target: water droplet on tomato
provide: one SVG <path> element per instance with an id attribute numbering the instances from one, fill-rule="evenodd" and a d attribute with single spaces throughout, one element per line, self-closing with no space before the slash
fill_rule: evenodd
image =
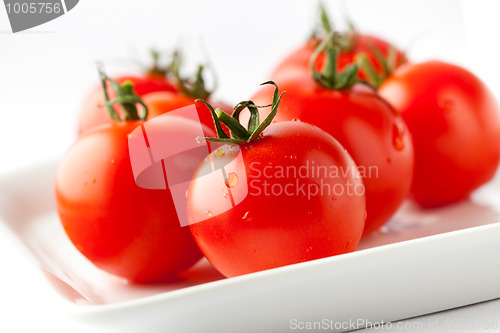
<path id="1" fill-rule="evenodd" d="M 227 174 L 226 180 L 225 182 L 227 187 L 231 188 L 232 187 L 236 186 L 236 185 L 238 181 L 238 177 L 235 172 L 231 172 Z"/>
<path id="2" fill-rule="evenodd" d="M 251 249 L 252 254 L 253 253 L 256 253 L 256 249 Z"/>
<path id="3" fill-rule="evenodd" d="M 405 146 L 404 141 L 404 136 L 405 132 L 403 127 L 400 125 L 394 124 L 393 127 L 393 144 L 396 149 L 396 150 L 400 150 L 404 149 Z"/>
<path id="4" fill-rule="evenodd" d="M 312 251 L 312 247 L 310 245 L 306 250 L 306 252 L 308 252 Z"/>
<path id="5" fill-rule="evenodd" d="M 206 216 L 211 217 L 212 216 L 212 212 L 209 210 L 208 210 L 205 212 Z"/>
<path id="6" fill-rule="evenodd" d="M 242 218 L 243 220 L 248 218 L 249 212 L 250 211 L 247 211 Z"/>
<path id="7" fill-rule="evenodd" d="M 297 118 L 292 118 L 292 121 L 296 122 L 301 120 Z"/>
<path id="8" fill-rule="evenodd" d="M 225 200 L 226 199 L 229 199 L 230 197 L 229 193 L 226 192 L 224 195 Z"/>
<path id="9" fill-rule="evenodd" d="M 221 149 L 217 149 L 214 153 L 214 156 L 217 157 L 223 156 L 225 153 L 225 151 Z"/>

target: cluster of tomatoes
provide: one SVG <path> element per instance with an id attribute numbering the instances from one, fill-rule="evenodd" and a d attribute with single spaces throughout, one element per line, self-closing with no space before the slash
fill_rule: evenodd
<path id="1" fill-rule="evenodd" d="M 217 270 L 229 277 L 354 251 L 361 238 L 369 235 L 385 224 L 408 197 L 426 209 L 459 202 L 493 177 L 500 161 L 500 111 L 492 93 L 475 75 L 463 68 L 440 61 L 414 63 L 387 41 L 349 29 L 345 32 L 332 31 L 327 23 L 325 27 L 300 48 L 288 55 L 274 70 L 269 81 L 249 99 L 232 108 L 212 100 L 203 85 L 202 66 L 193 79 L 180 79 L 178 64 L 166 70 L 155 69 L 141 77 L 131 76 L 112 79 L 101 72 L 102 85 L 96 88 L 84 105 L 79 122 L 79 136 L 60 163 L 55 181 L 57 210 L 67 235 L 82 254 L 103 270 L 135 282 L 165 281 L 190 267 L 204 255 Z M 168 189 L 147 189 L 136 185 L 128 143 L 131 133 L 157 116 L 194 103 L 200 121 L 177 116 L 167 117 L 156 130 L 174 133 L 177 140 L 191 140 L 210 147 L 210 153 L 202 158 L 182 161 L 194 172 L 185 195 L 188 226 L 184 226 L 174 203 L 174 194 Z M 199 139 L 201 122 L 204 140 Z"/>

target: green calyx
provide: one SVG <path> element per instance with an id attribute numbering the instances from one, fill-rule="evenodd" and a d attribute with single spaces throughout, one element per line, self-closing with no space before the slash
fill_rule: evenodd
<path id="1" fill-rule="evenodd" d="M 345 32 L 341 32 L 335 31 L 329 17 L 323 4 L 319 3 L 319 28 L 315 29 L 314 38 L 318 41 L 315 50 L 310 59 L 310 68 L 313 78 L 321 87 L 332 90 L 347 90 L 360 81 L 358 78 L 359 65 L 355 63 L 347 66 L 341 71 L 337 71 L 337 64 L 338 54 L 342 52 L 349 52 L 354 48 L 358 41 L 358 35 L 352 22 L 348 20 L 349 29 Z M 314 64 L 317 58 L 321 53 L 325 53 L 325 61 L 321 72 L 316 71 Z"/>
<path id="2" fill-rule="evenodd" d="M 109 116 L 115 121 L 119 122 L 124 121 L 145 120 L 148 115 L 148 111 L 147 107 L 141 98 L 136 94 L 132 83 L 128 81 L 123 83 L 121 85 L 106 75 L 101 67 L 98 64 L 98 70 L 105 98 L 105 103 Z M 123 109 L 123 117 L 120 116 L 112 106 L 119 103 Z M 110 100 L 107 81 L 109 83 L 111 89 L 116 93 L 116 98 Z M 142 111 L 140 114 L 136 104 L 141 105 Z"/>
<path id="3" fill-rule="evenodd" d="M 332 58 L 332 53 L 341 53 L 353 51 L 358 43 L 360 36 L 353 23 L 349 18 L 344 18 L 349 28 L 344 32 L 336 31 L 331 21 L 323 4 L 319 3 L 319 18 L 317 26 L 311 38 L 313 45 L 319 48 L 323 42 L 331 45 L 323 45 L 323 51 L 330 52 L 328 58 L 331 64 L 334 62 Z M 367 77 L 366 81 L 357 81 L 371 86 L 372 88 L 377 89 L 394 71 L 398 66 L 405 62 L 405 57 L 398 59 L 398 53 L 396 48 L 390 45 L 386 56 L 373 42 L 368 40 L 367 43 L 371 53 L 373 54 L 381 68 L 381 71 L 376 71 L 366 54 L 361 53 L 356 56 L 356 62 L 358 69 Z M 347 89 L 355 83 L 353 77 L 349 77 L 352 73 L 345 74 L 346 76 L 342 78 L 342 73 L 335 74 L 330 67 L 328 71 L 324 70 L 320 79 L 316 73 L 315 80 L 322 86 L 326 88 L 339 90 Z M 332 78 L 337 78 L 336 84 L 332 84 Z M 356 71 L 353 67 L 350 71 Z M 317 58 L 317 54 L 313 57 Z"/>
<path id="4" fill-rule="evenodd" d="M 153 48 L 150 52 L 152 60 L 151 66 L 147 67 L 146 72 L 150 75 L 162 77 L 168 77 L 175 81 L 180 91 L 181 91 L 186 95 L 194 98 L 207 99 L 215 89 L 215 86 L 212 90 L 207 89 L 204 78 L 204 74 L 206 66 L 200 64 L 194 74 L 189 77 L 184 77 L 180 74 L 183 63 L 183 58 L 181 52 L 177 50 L 170 54 L 171 59 L 169 63 L 162 65 L 160 59 L 160 52 Z"/>
<path id="5" fill-rule="evenodd" d="M 155 49 L 151 49 L 150 52 L 152 63 L 146 71 L 149 75 L 161 77 L 166 77 L 171 71 L 170 65 L 161 65 L 160 60 L 160 53 L 159 51 Z"/>
<path id="6" fill-rule="evenodd" d="M 336 31 L 331 21 L 323 4 L 321 2 L 319 5 L 319 18 L 316 29 L 314 29 L 310 40 L 316 41 L 315 43 L 316 47 L 322 41 L 330 35 L 333 34 L 333 41 L 338 48 L 339 48 L 339 52 L 348 52 L 352 50 L 356 45 L 358 41 L 358 34 L 354 25 L 350 19 L 346 19 L 348 25 L 348 29 L 345 31 Z"/>
<path id="7" fill-rule="evenodd" d="M 182 77 L 180 72 L 182 65 L 182 56 L 180 52 L 176 51 L 174 54 L 173 59 L 169 67 L 180 90 L 185 94 L 191 97 L 199 99 L 207 99 L 215 89 L 215 86 L 212 90 L 207 89 L 204 78 L 205 65 L 199 64 L 196 73 L 191 77 Z"/>
<path id="8" fill-rule="evenodd" d="M 396 69 L 400 64 L 405 62 L 404 56 L 398 63 L 398 54 L 396 48 L 391 45 L 389 47 L 387 56 L 385 56 L 377 46 L 372 42 L 367 42 L 371 52 L 375 57 L 381 68 L 381 72 L 376 71 L 373 65 L 368 58 L 366 54 L 361 53 L 356 56 L 356 61 L 359 65 L 362 72 L 366 75 L 368 83 L 374 88 L 377 89 Z"/>
<path id="9" fill-rule="evenodd" d="M 240 144 L 253 141 L 259 138 L 264 129 L 271 124 L 277 112 L 280 101 L 284 92 L 279 93 L 278 86 L 273 81 L 268 81 L 261 84 L 262 85 L 271 84 L 275 86 L 272 104 L 265 106 L 257 106 L 251 101 L 244 101 L 239 103 L 235 106 L 231 115 L 229 115 L 218 108 L 214 109 L 209 103 L 201 99 L 197 99 L 196 102 L 200 101 L 206 105 L 210 111 L 212 115 L 217 134 L 217 138 L 199 138 L 208 141 L 230 144 Z M 242 125 L 239 120 L 239 115 L 246 107 L 250 112 L 250 116 L 247 128 Z M 258 108 L 271 106 L 271 111 L 267 117 L 259 124 L 259 115 Z M 223 129 L 221 123 L 226 125 L 230 132 L 229 136 Z"/>
<path id="10" fill-rule="evenodd" d="M 371 54 L 372 54 L 382 69 L 377 71 L 365 53 L 360 53 L 356 55 L 354 63 L 347 66 L 341 71 L 337 71 L 337 62 L 338 54 L 352 51 L 359 41 L 359 36 L 352 22 L 348 21 L 349 28 L 346 33 L 341 33 L 334 30 L 323 5 L 320 5 L 320 18 L 321 26 L 320 33 L 316 32 L 315 37 L 317 42 L 315 50 L 310 60 L 310 66 L 313 78 L 321 87 L 334 90 L 347 90 L 357 83 L 365 84 L 376 90 L 394 71 L 406 59 L 398 59 L 398 52 L 396 48 L 390 45 L 386 56 L 369 38 L 365 37 Z M 313 66 L 320 53 L 325 53 L 326 59 L 321 72 L 317 72 Z M 359 79 L 359 72 L 365 74 L 366 80 Z"/>
<path id="11" fill-rule="evenodd" d="M 321 87 L 332 90 L 346 90 L 351 88 L 355 83 L 366 83 L 363 81 L 358 79 L 358 75 L 359 67 L 357 63 L 350 64 L 340 71 L 337 68 L 337 63 L 338 55 L 341 49 L 339 45 L 335 41 L 335 32 L 331 32 L 319 45 L 315 50 L 310 59 L 310 68 L 313 78 Z M 318 56 L 322 51 L 326 53 L 325 61 L 321 72 L 316 71 L 314 64 Z"/>

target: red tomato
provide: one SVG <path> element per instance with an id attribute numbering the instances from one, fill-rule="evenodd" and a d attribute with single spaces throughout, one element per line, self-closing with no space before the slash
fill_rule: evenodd
<path id="1" fill-rule="evenodd" d="M 113 121 L 106 112 L 105 101 L 102 87 L 100 84 L 92 91 L 83 104 L 83 106 L 80 112 L 78 124 L 78 133 L 80 135 L 92 128 L 104 124 L 111 124 Z M 177 90 L 174 85 L 170 82 L 165 77 L 157 75 L 148 75 L 144 76 L 124 76 L 114 79 L 117 83 L 122 84 L 127 81 L 131 82 L 134 86 L 135 91 L 139 96 L 143 96 L 153 92 L 163 91 L 172 92 L 176 92 Z M 117 97 L 111 89 L 107 89 L 111 99 Z M 116 107 L 118 113 L 122 113 L 120 107 Z"/>
<path id="2" fill-rule="evenodd" d="M 399 69 L 381 86 L 379 91 L 402 115 L 412 135 L 415 149 L 415 174 L 411 192 L 414 200 L 424 207 L 434 207 L 449 204 L 465 198 L 475 189 L 492 178 L 498 167 L 500 156 L 500 118 L 498 104 L 489 89 L 473 74 L 461 67 L 438 61 L 429 61 L 422 63 L 407 65 Z"/>
<path id="3" fill-rule="evenodd" d="M 347 65 L 356 62 L 356 57 L 360 54 L 365 54 L 369 63 L 373 66 L 377 74 L 381 75 L 383 71 L 383 67 L 381 62 L 374 53 L 374 49 L 379 51 L 381 55 L 385 58 L 389 56 L 391 45 L 385 40 L 366 34 L 354 34 L 351 39 L 352 45 L 350 49 L 343 50 L 339 53 L 337 66 L 339 70 L 343 69 Z M 310 59 L 319 43 L 317 39 L 311 39 L 308 43 L 299 48 L 287 56 L 284 60 L 279 63 L 270 76 L 274 80 L 280 84 L 284 80 L 291 77 L 300 76 L 310 76 Z M 324 63 L 325 53 L 321 52 L 318 56 L 315 62 L 315 67 L 316 71 L 320 71 Z M 395 49 L 396 55 L 395 67 L 401 64 L 406 60 L 403 52 Z M 366 75 L 362 71 L 358 74 L 361 79 L 367 79 Z"/>
<path id="4" fill-rule="evenodd" d="M 181 228 L 169 190 L 151 190 L 140 188 L 135 182 L 129 155 L 128 136 L 143 121 L 131 121 L 102 126 L 81 136 L 68 151 L 60 163 L 56 178 L 55 189 L 57 210 L 67 235 L 80 252 L 98 267 L 108 272 L 128 279 L 135 282 L 148 282 L 165 280 L 191 266 L 202 256 L 195 243 L 188 227 Z M 164 130 L 174 130 L 187 137 L 194 139 L 199 132 L 199 124 L 179 117 L 171 117 Z"/>
<path id="5" fill-rule="evenodd" d="M 153 122 L 143 123 L 148 114 L 147 108 L 130 83 L 121 85 L 110 79 L 99 68 L 102 84 L 108 83 L 116 96 L 116 102 L 107 105 L 107 114 L 117 122 L 102 125 L 86 132 L 72 145 L 60 163 L 56 176 L 55 188 L 56 208 L 67 235 L 79 251 L 98 267 L 108 272 L 136 282 L 150 282 L 163 281 L 193 265 L 201 256 L 188 228 L 181 227 L 181 219 L 185 223 L 185 194 L 190 176 L 207 152 L 200 158 L 193 154 L 187 160 L 177 153 L 180 146 L 198 152 L 195 139 L 198 135 L 214 133 L 199 123 L 181 117 L 167 115 L 155 118 Z M 183 205 L 179 211 L 174 192 L 185 185 Z M 178 111 L 192 113 L 196 112 L 195 106 Z M 122 115 L 118 116 L 114 103 L 120 104 Z M 173 179 L 166 170 L 175 170 Z M 105 100 L 110 101 L 107 94 Z"/>
<path id="6" fill-rule="evenodd" d="M 410 135 L 402 119 L 394 109 L 367 87 L 358 84 L 349 89 L 337 91 L 321 88 L 311 77 L 296 77 L 281 81 L 280 88 L 287 92 L 280 105 L 280 109 L 275 119 L 279 121 L 283 121 L 295 119 L 318 126 L 338 140 L 348 151 L 360 169 L 366 189 L 366 204 L 367 216 L 364 233 L 365 236 L 377 229 L 389 220 L 407 196 L 410 188 L 413 170 L 413 149 Z M 251 98 L 257 105 L 269 105 L 269 87 L 264 87 Z M 264 117 L 268 108 L 263 108 L 260 113 Z M 248 118 L 248 114 L 243 114 L 242 119 Z"/>
<path id="7" fill-rule="evenodd" d="M 188 217 L 194 238 L 206 258 L 225 276 L 234 276 L 354 251 L 360 239 L 366 214 L 365 207 L 364 187 L 356 165 L 344 148 L 332 137 L 317 127 L 299 122 L 283 122 L 272 124 L 261 132 L 254 132 L 255 141 L 243 141 L 239 146 L 225 145 L 215 150 L 205 159 L 192 179 L 187 196 Z"/>

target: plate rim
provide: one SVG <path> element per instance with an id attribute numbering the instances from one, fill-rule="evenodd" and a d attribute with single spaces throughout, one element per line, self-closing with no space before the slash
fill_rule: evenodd
<path id="1" fill-rule="evenodd" d="M 440 242 L 441 239 L 448 239 L 462 236 L 463 237 L 470 233 L 487 233 L 491 230 L 500 231 L 500 222 L 490 224 L 466 228 L 394 243 L 382 245 L 349 253 L 289 265 L 219 280 L 142 297 L 136 299 L 106 304 L 77 304 L 64 299 L 71 309 L 73 314 L 86 316 L 101 315 L 107 313 L 115 313 L 132 308 L 159 303 L 174 301 L 185 296 L 225 288 L 227 285 L 232 286 L 240 284 L 259 282 L 261 280 L 272 279 L 291 272 L 298 274 L 312 266 L 334 265 L 338 262 L 347 261 L 356 258 L 374 255 L 400 248 L 405 248 L 419 246 L 425 243 L 430 243 Z M 500 294 L 491 298 L 490 300 L 500 298 Z"/>

